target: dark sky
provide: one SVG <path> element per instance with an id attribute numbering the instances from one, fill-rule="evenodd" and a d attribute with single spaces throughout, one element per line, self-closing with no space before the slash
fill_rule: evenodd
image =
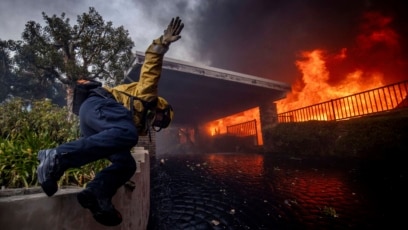
<path id="1" fill-rule="evenodd" d="M 329 53 L 338 53 L 343 48 L 356 49 L 356 40 L 361 31 L 361 25 L 365 12 L 377 12 L 382 15 L 393 18 L 389 26 L 398 34 L 401 49 L 395 54 L 388 54 L 407 61 L 407 34 L 408 30 L 407 21 L 408 8 L 403 1 L 378 1 L 336 0 L 332 1 L 322 0 L 284 0 L 280 1 L 260 0 L 222 1 L 210 0 L 206 7 L 198 8 L 194 23 L 187 25 L 193 29 L 191 33 L 196 40 L 196 59 L 206 59 L 211 60 L 211 65 L 217 67 L 285 82 L 292 83 L 300 74 L 295 65 L 296 60 L 298 60 L 300 52 L 307 50 L 322 49 Z M 361 60 L 366 57 L 360 56 L 353 61 Z M 342 67 L 351 66 L 343 63 Z M 370 55 L 369 51 L 366 55 Z"/>
<path id="2" fill-rule="evenodd" d="M 170 49 L 166 56 L 182 60 L 271 79 L 291 84 L 302 75 L 295 64 L 300 58 L 303 51 L 322 49 L 330 56 L 338 53 L 346 47 L 350 56 L 347 62 L 327 63 L 333 76 L 343 74 L 356 68 L 368 65 L 375 66 L 400 73 L 407 71 L 408 31 L 407 21 L 408 9 L 404 0 L 166 0 L 125 0 L 105 1 L 83 0 L 38 0 L 34 1 L 18 0 L 1 0 L 0 5 L 0 39 L 18 39 L 18 35 L 24 30 L 24 24 L 31 19 L 42 23 L 41 11 L 50 15 L 65 12 L 74 24 L 78 15 L 88 11 L 88 7 L 94 7 L 106 21 L 112 21 L 115 26 L 123 25 L 129 31 L 137 51 L 144 51 L 152 39 L 160 35 L 171 17 L 180 16 L 185 24 L 181 40 Z M 394 32 L 398 44 L 381 45 L 381 42 L 361 53 L 361 40 L 357 39 L 361 34 L 364 15 L 368 12 L 376 12 L 383 17 L 393 18 L 387 27 Z M 408 75 L 400 75 L 397 79 L 403 78 Z"/>

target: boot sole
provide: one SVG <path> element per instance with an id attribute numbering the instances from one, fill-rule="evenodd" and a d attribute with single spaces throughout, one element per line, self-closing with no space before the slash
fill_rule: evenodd
<path id="1" fill-rule="evenodd" d="M 50 180 L 48 180 L 46 181 L 41 184 L 42 190 L 43 188 L 44 193 L 46 193 L 46 195 L 50 197 L 55 194 L 58 190 L 58 185 L 56 181 Z"/>
<path id="2" fill-rule="evenodd" d="M 122 217 L 120 213 L 115 209 L 104 210 L 100 207 L 96 196 L 91 192 L 85 189 L 81 192 L 77 194 L 77 199 L 80 204 L 82 207 L 90 210 L 95 220 L 103 225 L 108 226 L 114 226 L 119 225 L 122 221 Z"/>

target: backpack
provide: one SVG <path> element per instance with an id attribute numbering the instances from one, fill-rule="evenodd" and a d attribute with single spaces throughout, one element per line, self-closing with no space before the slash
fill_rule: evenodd
<path id="1" fill-rule="evenodd" d="M 133 103 L 137 100 L 139 101 L 142 107 L 138 110 L 141 116 L 137 116 L 139 120 L 135 124 L 139 131 L 139 135 L 149 134 L 150 137 L 150 126 L 151 126 L 155 116 L 154 110 L 156 109 L 158 99 L 150 102 L 149 102 L 142 99 L 136 96 L 130 94 L 126 92 L 117 90 L 117 92 L 124 95 L 128 98 L 129 102 L 129 108 L 125 106 L 131 113 L 131 117 L 135 117 L 136 110 Z M 119 102 L 123 104 L 123 103 L 117 100 L 112 94 L 102 87 L 96 87 L 98 88 L 93 88 L 89 90 L 93 93 L 97 94 L 104 98 L 112 98 Z"/>
<path id="2" fill-rule="evenodd" d="M 86 80 L 85 82 L 83 81 L 77 81 L 74 88 L 73 98 L 72 107 L 72 111 L 75 115 L 79 115 L 79 111 L 80 107 L 85 100 L 89 95 L 90 94 L 92 89 L 95 89 L 102 86 L 102 83 L 94 80 Z"/>
<path id="3" fill-rule="evenodd" d="M 153 101 L 149 102 L 142 99 L 138 97 L 122 91 L 116 91 L 118 92 L 125 95 L 129 98 L 130 102 L 130 106 L 129 110 L 131 111 L 132 115 L 133 118 L 135 110 L 134 107 L 134 102 L 135 100 L 139 100 L 143 106 L 141 119 L 140 121 L 140 125 L 143 131 L 143 132 L 147 132 L 150 137 L 150 127 L 154 118 L 154 111 L 157 105 L 157 99 Z"/>

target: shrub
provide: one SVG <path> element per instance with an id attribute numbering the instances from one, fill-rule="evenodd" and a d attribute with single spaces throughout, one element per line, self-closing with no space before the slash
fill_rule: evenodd
<path id="1" fill-rule="evenodd" d="M 273 143 L 273 146 L 267 146 L 275 152 L 297 155 L 333 155 L 331 147 L 334 143 L 337 135 L 333 131 L 336 127 L 336 122 L 312 121 L 306 121 L 308 122 L 294 123 L 278 123 L 275 127 L 264 130 L 267 143 Z"/>
<path id="2" fill-rule="evenodd" d="M 39 163 L 37 160 L 37 152 L 42 149 L 53 148 L 60 144 L 74 140 L 79 137 L 79 124 L 77 119 L 68 120 L 68 112 L 66 108 L 55 105 L 48 100 L 43 100 L 31 101 L 17 98 L 0 105 L 0 185 L 11 188 L 37 186 L 36 169 Z M 101 170 L 109 163 L 105 160 L 101 160 L 85 166 L 80 169 L 71 169 L 66 172 L 59 182 L 60 185 L 77 185 L 82 186 L 93 178 L 95 172 Z"/>
<path id="3" fill-rule="evenodd" d="M 376 115 L 340 121 L 312 121 L 292 123 L 280 123 L 273 127 L 268 127 L 264 129 L 264 143 L 269 143 L 263 148 L 267 152 L 272 152 L 295 155 L 306 155 L 356 157 L 360 158 L 383 159 L 401 159 L 408 151 L 408 109 Z"/>

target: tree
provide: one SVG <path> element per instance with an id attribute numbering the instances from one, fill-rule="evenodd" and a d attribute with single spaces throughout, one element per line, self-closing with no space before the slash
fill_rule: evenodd
<path id="1" fill-rule="evenodd" d="M 10 92 L 11 88 L 9 83 L 12 77 L 11 68 L 11 63 L 10 52 L 8 46 L 8 42 L 6 41 L 0 40 L 0 102 L 4 101 L 8 96 Z"/>
<path id="2" fill-rule="evenodd" d="M 16 62 L 19 67 L 19 74 L 32 77 L 38 80 L 41 85 L 49 85 L 55 82 L 60 82 L 65 85 L 67 106 L 71 112 L 73 91 L 76 81 L 81 79 L 90 80 L 98 80 L 118 84 L 124 77 L 124 71 L 130 67 L 133 56 L 132 50 L 134 43 L 129 37 L 128 31 L 121 26 L 113 29 L 112 22 L 105 23 L 103 19 L 93 7 L 90 7 L 88 13 L 84 13 L 77 18 L 77 25 L 71 26 L 69 18 L 65 18 L 65 13 L 62 13 L 60 17 L 55 16 L 49 17 L 43 12 L 42 14 L 46 24 L 44 27 L 33 21 L 27 21 L 22 37 L 23 41 L 16 46 L 16 53 L 15 58 Z"/>
<path id="3" fill-rule="evenodd" d="M 18 69 L 13 62 L 13 57 L 11 54 L 21 42 L 16 42 L 12 40 L 4 41 L 0 40 L 0 104 L 6 100 L 18 97 L 30 100 L 37 99 L 41 99 L 45 97 L 51 99 L 53 103 L 63 106 L 67 104 L 65 100 L 66 94 L 63 88 L 63 84 L 59 82 L 55 82 L 51 84 L 42 84 L 35 78 L 22 74 L 16 74 L 16 69 Z"/>

